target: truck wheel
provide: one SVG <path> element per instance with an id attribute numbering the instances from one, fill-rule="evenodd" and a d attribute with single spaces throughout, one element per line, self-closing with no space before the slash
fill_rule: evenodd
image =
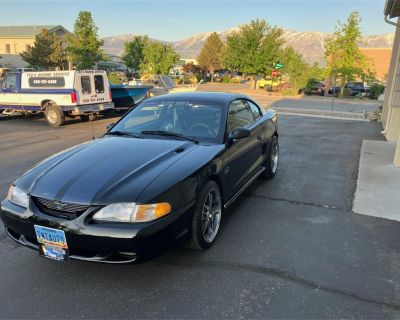
<path id="1" fill-rule="evenodd" d="M 55 104 L 48 104 L 44 112 L 46 120 L 48 124 L 54 127 L 58 127 L 63 125 L 65 121 L 65 116 L 63 112 L 60 108 L 60 107 Z"/>

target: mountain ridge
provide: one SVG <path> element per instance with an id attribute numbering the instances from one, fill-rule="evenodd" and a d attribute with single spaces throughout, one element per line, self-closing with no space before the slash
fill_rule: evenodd
<path id="1" fill-rule="evenodd" d="M 283 38 L 287 46 L 291 46 L 297 52 L 302 55 L 306 62 L 311 64 L 315 62 L 324 64 L 324 56 L 325 44 L 328 39 L 333 36 L 333 33 L 329 33 L 314 31 L 298 31 L 283 29 Z M 150 40 L 172 45 L 182 58 L 196 58 L 209 35 L 214 32 L 200 32 L 178 41 L 166 41 L 155 39 Z M 124 34 L 103 38 L 104 42 L 103 50 L 107 53 L 112 55 L 121 56 L 123 52 L 124 43 L 133 39 L 134 34 Z M 360 44 L 361 48 L 392 48 L 394 37 L 394 33 L 385 33 L 383 34 L 364 36 Z M 233 32 L 237 31 L 239 28 L 238 26 L 226 30 L 217 32 L 223 41 Z"/>

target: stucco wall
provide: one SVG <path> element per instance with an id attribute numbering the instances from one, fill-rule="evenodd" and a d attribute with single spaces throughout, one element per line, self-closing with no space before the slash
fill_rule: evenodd
<path id="1" fill-rule="evenodd" d="M 6 53 L 14 54 L 18 54 L 23 52 L 26 51 L 26 47 L 27 45 L 32 46 L 34 45 L 34 38 L 0 38 L 0 54 L 8 54 Z M 10 44 L 10 52 L 6 52 L 6 44 Z"/>

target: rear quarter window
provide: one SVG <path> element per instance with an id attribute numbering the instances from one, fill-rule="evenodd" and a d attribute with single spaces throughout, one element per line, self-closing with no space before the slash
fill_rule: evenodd
<path id="1" fill-rule="evenodd" d="M 88 76 L 82 76 L 81 79 L 81 83 L 82 93 L 85 94 L 90 94 L 91 92 L 91 84 L 90 77 Z"/>
<path id="2" fill-rule="evenodd" d="M 95 92 L 98 93 L 104 93 L 104 79 L 102 75 L 95 75 L 94 78 L 95 88 Z"/>

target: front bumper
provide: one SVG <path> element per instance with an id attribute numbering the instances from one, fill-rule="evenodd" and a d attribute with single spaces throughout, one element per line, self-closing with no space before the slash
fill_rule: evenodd
<path id="1" fill-rule="evenodd" d="M 32 249 L 38 250 L 39 246 L 33 225 L 38 225 L 63 230 L 66 236 L 69 252 L 69 258 L 73 259 L 96 262 L 115 263 L 127 263 L 134 262 L 138 255 L 156 249 L 165 244 L 167 240 L 174 240 L 180 235 L 185 233 L 190 218 L 189 211 L 189 205 L 160 219 L 149 223 L 121 224 L 123 223 L 91 223 L 85 213 L 73 220 L 68 220 L 47 215 L 39 211 L 32 200 L 28 209 L 17 206 L 5 199 L 1 204 L 1 217 L 9 237 L 21 244 Z"/>

